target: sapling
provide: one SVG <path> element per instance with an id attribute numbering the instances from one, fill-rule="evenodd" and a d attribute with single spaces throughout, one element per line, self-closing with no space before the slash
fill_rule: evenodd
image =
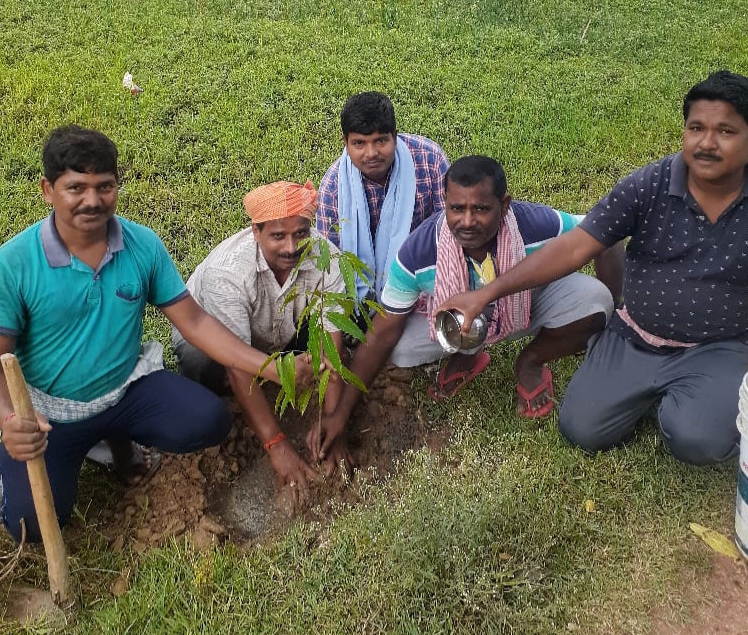
<path id="1" fill-rule="evenodd" d="M 296 270 L 305 262 L 311 260 L 323 276 L 312 291 L 305 291 L 307 303 L 298 319 L 297 334 L 305 325 L 309 328 L 306 351 L 276 352 L 270 355 L 265 365 L 275 361 L 281 387 L 276 400 L 275 408 L 279 415 L 283 414 L 289 405 L 304 414 L 312 396 L 316 391 L 319 409 L 318 426 L 327 402 L 334 406 L 340 386 L 339 378 L 354 385 L 363 392 L 368 391 L 359 378 L 346 367 L 329 331 L 325 327 L 325 320 L 357 343 L 365 342 L 365 333 L 356 321 L 357 316 L 361 317 L 367 329 L 371 326 L 371 313 L 375 311 L 381 314 L 383 310 L 379 303 L 367 297 L 358 299 L 356 284 L 357 276 L 371 288 L 371 270 L 351 252 L 331 251 L 329 242 L 325 238 L 310 236 L 299 243 L 300 255 Z M 298 354 L 310 355 L 315 380 L 314 384 L 297 392 L 295 381 L 295 366 L 294 357 Z M 330 274 L 332 260 L 336 260 L 345 285 L 345 292 L 325 292 L 325 276 Z M 284 301 L 283 308 L 295 299 L 301 291 L 296 285 L 290 290 Z M 331 381 L 332 372 L 338 376 Z"/>

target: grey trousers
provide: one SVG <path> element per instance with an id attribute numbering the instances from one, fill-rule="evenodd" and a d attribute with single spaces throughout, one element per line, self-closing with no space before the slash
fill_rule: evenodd
<path id="1" fill-rule="evenodd" d="M 572 443 L 590 452 L 603 451 L 620 444 L 632 433 L 639 419 L 654 406 L 658 406 L 657 414 L 659 430 L 670 452 L 679 460 L 696 465 L 715 463 L 735 456 L 739 449 L 740 436 L 736 426 L 739 387 L 748 367 L 748 346 L 734 340 L 705 344 L 664 354 L 649 352 L 607 328 L 588 352 L 584 361 L 569 383 L 559 414 L 560 433 Z"/>
<path id="2" fill-rule="evenodd" d="M 508 339 L 512 340 L 535 334 L 542 328 L 558 328 L 597 313 L 604 313 L 607 320 L 611 316 L 613 309 L 613 301 L 610 293 L 603 283 L 593 277 L 579 273 L 573 273 L 547 285 L 533 288 L 530 315 L 530 323 L 527 330 L 515 334 Z M 425 314 L 412 313 L 408 319 L 403 333 L 390 358 L 390 362 L 399 367 L 410 367 L 433 362 L 449 355 L 442 348 L 438 342 L 430 339 L 430 323 Z"/>

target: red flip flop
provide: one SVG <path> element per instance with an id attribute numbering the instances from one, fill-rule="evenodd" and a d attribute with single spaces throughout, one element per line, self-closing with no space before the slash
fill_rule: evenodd
<path id="1" fill-rule="evenodd" d="M 520 403 L 518 409 L 518 415 L 523 418 L 534 419 L 541 418 L 549 415 L 555 407 L 554 399 L 553 380 L 553 376 L 551 370 L 547 366 L 543 366 L 541 383 L 532 391 L 528 391 L 521 385 L 517 383 L 516 391 L 525 404 Z M 541 406 L 537 408 L 531 408 L 531 401 L 544 392 L 548 392 L 550 399 Z"/>
<path id="2" fill-rule="evenodd" d="M 468 370 L 456 372 L 446 376 L 446 365 L 441 369 L 438 374 L 434 384 L 429 385 L 428 390 L 429 396 L 435 401 L 440 402 L 455 396 L 460 391 L 489 365 L 491 359 L 489 354 L 485 352 L 480 352 L 475 356 L 472 368 Z M 450 390 L 445 390 L 445 386 L 451 382 L 455 382 L 453 386 Z"/>

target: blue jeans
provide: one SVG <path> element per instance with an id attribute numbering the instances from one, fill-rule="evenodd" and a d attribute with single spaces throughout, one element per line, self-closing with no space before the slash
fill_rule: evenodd
<path id="1" fill-rule="evenodd" d="M 138 443 L 172 453 L 188 453 L 221 443 L 230 429 L 231 417 L 223 401 L 205 388 L 172 372 L 161 370 L 148 375 L 132 383 L 119 403 L 98 415 L 76 423 L 51 423 L 53 428 L 48 437 L 48 447 L 44 455 L 57 515 L 61 525 L 68 521 L 76 498 L 79 473 L 86 453 L 101 440 L 109 438 L 130 439 Z M 11 459 L 4 446 L 0 443 L 0 473 L 3 487 L 2 506 L 2 521 L 15 539 L 20 542 L 21 534 L 20 519 L 25 518 L 27 541 L 38 542 L 41 538 L 33 502 L 25 463 Z"/>

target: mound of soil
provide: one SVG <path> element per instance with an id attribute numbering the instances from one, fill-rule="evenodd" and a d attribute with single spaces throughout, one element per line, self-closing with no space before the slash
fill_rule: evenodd
<path id="1" fill-rule="evenodd" d="M 227 399 L 234 418 L 230 434 L 222 446 L 186 456 L 165 455 L 159 470 L 148 483 L 127 490 L 115 508 L 104 513 L 112 518 L 103 529 L 115 549 L 121 549 L 127 541 L 136 552 L 162 543 L 168 538 L 188 534 L 198 549 L 228 538 L 238 541 L 255 540 L 286 527 L 296 512 L 311 518 L 324 517 L 330 513 L 332 500 L 355 502 L 356 496 L 347 479 L 337 476 L 312 485 L 309 497 L 302 509 L 294 510 L 287 488 L 278 488 L 273 468 L 261 445 L 243 421 L 239 408 L 233 400 Z M 440 445 L 449 431 L 428 434 L 420 412 L 414 409 L 411 394 L 411 370 L 392 367 L 383 372 L 356 409 L 348 427 L 348 441 L 357 469 L 355 479 L 374 479 L 386 476 L 404 451 L 420 448 L 428 442 Z M 304 458 L 309 459 L 304 440 L 309 427 L 317 421 L 316 412 L 311 407 L 303 417 L 294 411 L 287 411 L 281 421 L 281 427 L 291 442 Z M 271 403 L 276 396 L 272 389 L 267 393 Z"/>

